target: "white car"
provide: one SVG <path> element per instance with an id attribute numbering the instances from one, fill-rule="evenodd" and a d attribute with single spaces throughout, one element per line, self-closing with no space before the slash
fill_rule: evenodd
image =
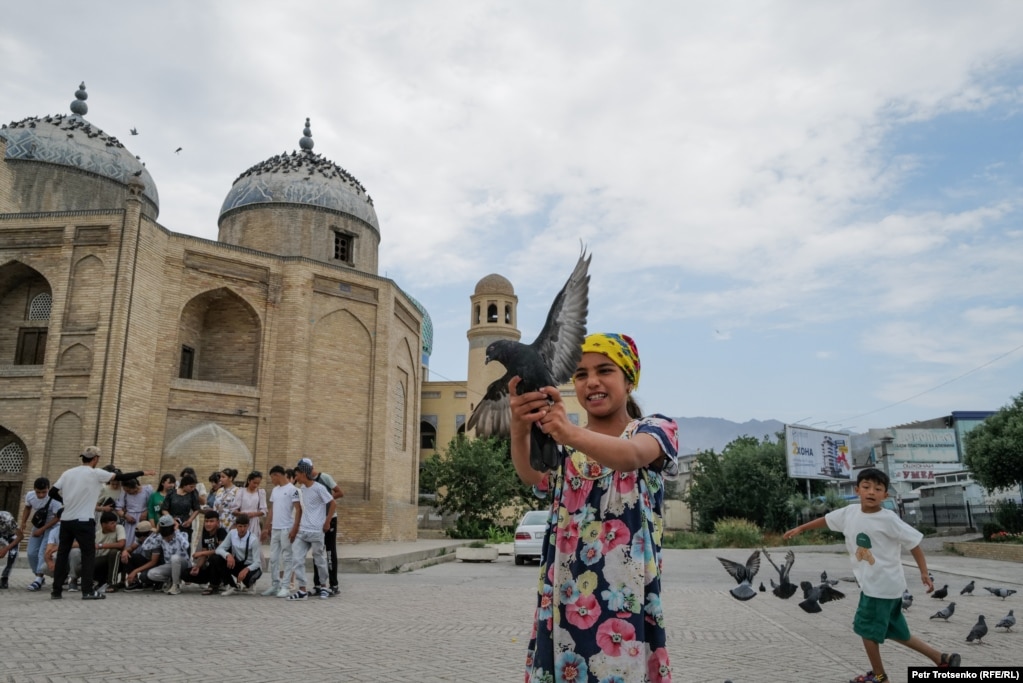
<path id="1" fill-rule="evenodd" d="M 516 528 L 514 544 L 514 559 L 516 565 L 524 565 L 528 559 L 540 560 L 542 542 L 547 529 L 550 512 L 546 510 L 534 510 L 526 513 Z"/>

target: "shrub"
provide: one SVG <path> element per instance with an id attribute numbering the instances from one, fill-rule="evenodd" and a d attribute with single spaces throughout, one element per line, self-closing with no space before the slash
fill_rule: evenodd
<path id="1" fill-rule="evenodd" d="M 991 540 L 992 536 L 998 533 L 1006 531 L 996 522 L 989 522 L 984 523 L 982 527 L 982 533 L 984 540 Z"/>
<path id="2" fill-rule="evenodd" d="M 746 548 L 759 546 L 763 539 L 763 533 L 757 525 L 745 519 L 737 518 L 724 518 L 716 521 L 714 525 L 714 533 L 717 543 L 717 547 L 737 547 Z"/>
<path id="3" fill-rule="evenodd" d="M 514 541 L 514 531 L 506 527 L 491 526 L 487 531 L 486 535 L 488 543 L 492 544 L 509 543 Z"/>
<path id="4" fill-rule="evenodd" d="M 996 502 L 994 516 L 994 521 L 1004 530 L 1011 533 L 1018 533 L 1023 532 L 1023 508 L 1012 500 L 1004 500 Z"/>
<path id="5" fill-rule="evenodd" d="M 715 540 L 712 535 L 698 532 L 684 531 L 676 531 L 674 532 L 666 532 L 662 539 L 662 547 L 668 549 L 702 549 L 715 547 Z"/>

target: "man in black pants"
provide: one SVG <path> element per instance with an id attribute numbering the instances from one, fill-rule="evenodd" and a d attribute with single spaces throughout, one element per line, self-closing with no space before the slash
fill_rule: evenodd
<path id="1" fill-rule="evenodd" d="M 329 529 L 324 532 L 324 543 L 327 559 L 330 585 L 329 589 L 332 595 L 339 594 L 337 543 L 337 529 L 338 519 L 336 510 L 331 519 Z M 326 487 L 336 501 L 344 495 L 342 489 L 330 475 L 314 469 L 312 479 Z M 321 577 L 314 563 L 314 585 L 319 586 L 325 586 L 320 580 L 326 577 Z M 299 462 L 313 467 L 312 461 L 308 458 L 303 458 Z"/>
<path id="2" fill-rule="evenodd" d="M 60 538 L 54 572 L 54 580 L 51 599 L 61 599 L 64 582 L 69 574 L 69 555 L 73 544 L 76 540 L 82 552 L 81 587 L 83 600 L 105 599 L 105 594 L 94 591 L 93 578 L 95 559 L 95 520 L 96 504 L 105 484 L 112 479 L 122 481 L 143 476 L 153 476 L 157 472 L 150 470 L 116 474 L 96 467 L 100 456 L 100 449 L 95 446 L 88 446 L 81 455 L 83 464 L 65 471 L 55 483 L 51 492 L 52 497 L 64 503 L 61 519 Z"/>

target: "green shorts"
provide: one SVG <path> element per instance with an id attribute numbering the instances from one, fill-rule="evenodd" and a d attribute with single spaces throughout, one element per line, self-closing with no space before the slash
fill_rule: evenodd
<path id="1" fill-rule="evenodd" d="M 854 618 L 854 632 L 861 637 L 881 644 L 888 638 L 898 641 L 907 641 L 911 637 L 908 625 L 902 613 L 901 598 L 886 599 L 870 597 L 861 593 L 859 603 Z"/>

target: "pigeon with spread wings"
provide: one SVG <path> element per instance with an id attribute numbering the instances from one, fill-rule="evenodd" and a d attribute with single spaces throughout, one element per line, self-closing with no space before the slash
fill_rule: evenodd
<path id="1" fill-rule="evenodd" d="M 553 301 L 544 326 L 537 338 L 529 345 L 509 340 L 498 340 L 487 346 L 486 363 L 497 360 L 506 368 L 506 374 L 490 384 L 484 397 L 475 407 L 466 425 L 467 429 L 474 429 L 479 436 L 507 436 L 510 431 L 510 411 L 508 384 L 517 375 L 522 379 L 517 388 L 519 393 L 538 390 L 546 386 L 558 386 L 571 378 L 582 355 L 582 344 L 586 335 L 586 323 L 588 308 L 588 269 L 591 257 L 583 250 L 572 273 Z M 561 460 L 560 448 L 553 439 L 534 425 L 531 431 L 530 466 L 540 472 L 555 469 Z"/>
<path id="2" fill-rule="evenodd" d="M 718 557 L 718 560 L 729 574 L 739 583 L 729 591 L 732 596 L 738 600 L 743 601 L 749 600 L 756 596 L 756 592 L 752 587 L 751 583 L 754 577 L 759 570 L 760 562 L 760 550 L 755 550 L 743 564 L 724 558 Z"/>

